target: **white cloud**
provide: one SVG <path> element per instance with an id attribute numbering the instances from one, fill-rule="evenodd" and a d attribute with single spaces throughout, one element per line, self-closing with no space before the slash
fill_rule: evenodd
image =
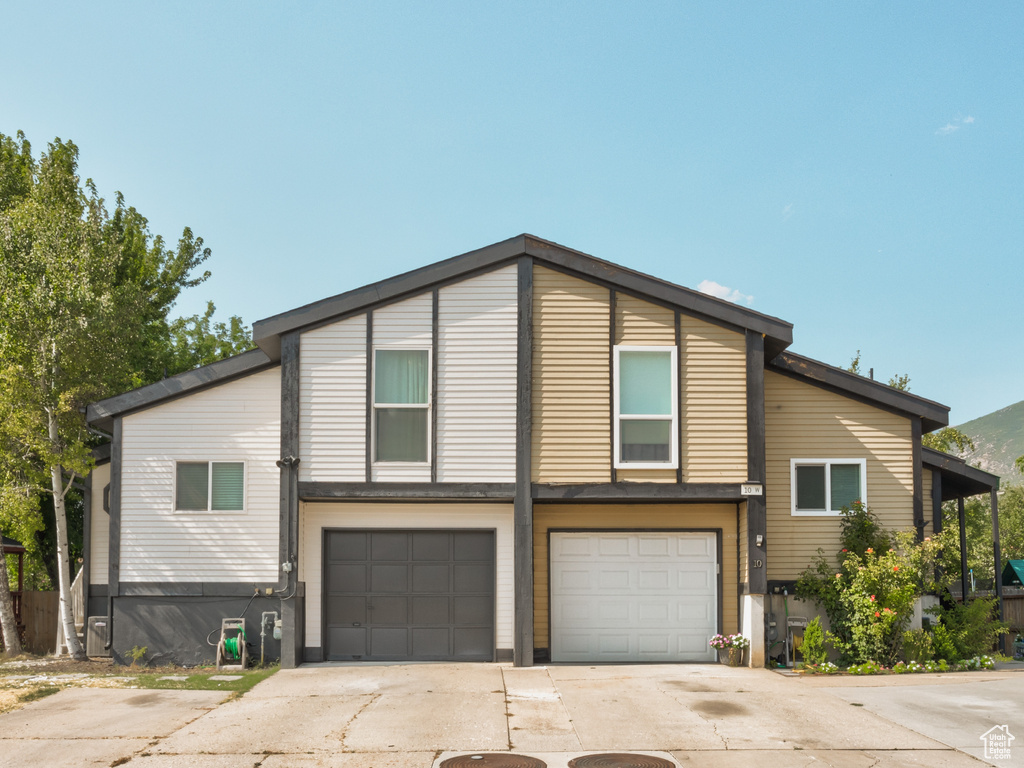
<path id="1" fill-rule="evenodd" d="M 747 306 L 752 306 L 754 301 L 754 296 L 744 294 L 737 290 L 721 285 L 715 281 L 703 280 L 697 287 L 698 291 L 706 294 L 738 304 L 743 304 Z"/>
<path id="2" fill-rule="evenodd" d="M 794 213 L 794 208 L 793 203 L 788 203 L 782 210 L 782 220 L 785 221 L 789 219 Z"/>
<path id="3" fill-rule="evenodd" d="M 962 126 L 974 124 L 975 118 L 969 115 L 965 117 L 959 115 L 953 120 L 935 131 L 936 135 L 948 135 L 953 133 L 960 129 Z"/>

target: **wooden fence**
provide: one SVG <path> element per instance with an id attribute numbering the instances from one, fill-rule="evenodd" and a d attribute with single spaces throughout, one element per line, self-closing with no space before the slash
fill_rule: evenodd
<path id="1" fill-rule="evenodd" d="M 52 654 L 56 647 L 59 594 L 55 591 L 34 592 L 26 591 L 21 594 L 21 620 L 25 627 L 25 650 L 37 654 Z"/>

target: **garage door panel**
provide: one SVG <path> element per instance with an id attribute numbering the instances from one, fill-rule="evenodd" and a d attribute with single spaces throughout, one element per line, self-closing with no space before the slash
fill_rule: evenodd
<path id="1" fill-rule="evenodd" d="M 459 593 L 478 593 L 484 591 L 490 591 L 489 579 L 493 579 L 493 570 L 490 566 L 481 564 L 474 565 L 464 564 L 456 564 L 454 568 L 454 592 Z"/>
<path id="2" fill-rule="evenodd" d="M 408 599 L 404 596 L 375 596 L 367 601 L 370 603 L 369 622 L 375 625 L 393 625 L 404 626 L 409 624 L 409 608 Z"/>
<path id="3" fill-rule="evenodd" d="M 412 565 L 413 572 L 412 591 L 416 593 L 430 593 L 447 592 L 449 588 L 449 582 L 450 576 L 449 565 L 447 563 L 434 565 Z"/>
<path id="4" fill-rule="evenodd" d="M 329 582 L 335 584 L 345 584 L 350 591 L 359 592 L 364 592 L 367 588 L 366 567 L 364 564 L 350 565 L 329 563 L 327 577 Z"/>
<path id="5" fill-rule="evenodd" d="M 375 561 L 408 561 L 408 549 L 409 545 L 408 534 L 401 532 L 372 532 L 370 536 L 370 557 Z"/>
<path id="6" fill-rule="evenodd" d="M 451 655 L 450 642 L 450 633 L 448 627 L 442 628 L 415 628 L 411 629 L 413 643 L 412 652 L 413 657 L 446 657 Z"/>
<path id="7" fill-rule="evenodd" d="M 367 652 L 367 634 L 365 628 L 339 627 L 328 628 L 327 639 L 328 643 L 335 653 L 348 656 L 365 656 Z"/>
<path id="8" fill-rule="evenodd" d="M 480 628 L 465 627 L 454 629 L 454 656 L 459 657 L 467 657 L 490 656 L 492 652 L 493 632 L 488 628 Z"/>
<path id="9" fill-rule="evenodd" d="M 707 642 L 717 630 L 718 618 L 717 536 L 712 533 L 667 532 L 659 533 L 552 532 L 550 543 L 552 661 L 709 661 L 714 658 Z"/>
<path id="10" fill-rule="evenodd" d="M 404 627 L 373 627 L 369 629 L 370 641 L 370 646 L 368 655 L 372 657 L 380 657 L 396 659 L 403 658 L 409 653 L 408 644 L 408 629 Z"/>
<path id="11" fill-rule="evenodd" d="M 370 565 L 370 576 L 369 591 L 384 593 L 403 593 L 409 591 L 408 565 Z"/>
<path id="12" fill-rule="evenodd" d="M 449 624 L 451 621 L 449 597 L 428 596 L 413 596 L 412 601 L 412 626 L 431 626 L 439 624 Z"/>
<path id="13" fill-rule="evenodd" d="M 367 534 L 354 534 L 349 537 L 335 537 L 328 540 L 328 559 L 332 561 L 365 561 L 367 557 Z"/>
<path id="14" fill-rule="evenodd" d="M 455 536 L 454 559 L 458 561 L 489 561 L 493 559 L 494 540 L 492 534 L 480 532 L 465 532 Z"/>
<path id="15" fill-rule="evenodd" d="M 413 560 L 418 562 L 429 561 L 441 561 L 447 563 L 450 559 L 450 537 L 447 533 L 439 532 L 416 532 L 412 534 L 413 550 Z"/>
<path id="16" fill-rule="evenodd" d="M 324 592 L 324 631 L 325 657 L 329 660 L 359 659 L 370 660 L 493 660 L 494 650 L 495 596 L 495 536 L 493 532 L 447 530 L 425 531 L 326 531 L 325 535 Z"/>
<path id="17" fill-rule="evenodd" d="M 338 624 L 352 624 L 356 623 L 363 624 L 367 623 L 367 602 L 365 597 L 350 597 L 338 595 L 328 595 L 326 599 L 326 612 L 333 617 Z"/>
<path id="18" fill-rule="evenodd" d="M 455 624 L 462 625 L 490 625 L 493 615 L 493 600 L 486 596 L 455 596 L 453 600 L 453 619 Z"/>

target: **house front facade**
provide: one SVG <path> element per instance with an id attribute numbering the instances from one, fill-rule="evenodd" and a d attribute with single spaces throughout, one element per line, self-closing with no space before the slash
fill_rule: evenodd
<path id="1" fill-rule="evenodd" d="M 112 436 L 109 458 L 93 474 L 87 525 L 89 614 L 109 617 L 109 646 L 116 659 L 144 645 L 154 657 L 189 663 L 213 657 L 208 638 L 226 617 L 245 615 L 253 643 L 268 612 L 280 618 L 280 643 L 269 634 L 261 640 L 286 667 L 313 661 L 441 660 L 539 662 L 674 662 L 714 660 L 708 641 L 717 632 L 741 632 L 752 639 L 751 664 L 765 663 L 765 597 L 796 579 L 819 549 L 836 550 L 840 507 L 863 499 L 888 527 L 927 529 L 931 474 L 923 470 L 920 435 L 948 423 L 946 407 L 788 352 L 793 327 L 779 320 L 527 235 L 521 236 L 258 322 L 254 326 L 255 350 L 90 406 L 88 420 Z"/>

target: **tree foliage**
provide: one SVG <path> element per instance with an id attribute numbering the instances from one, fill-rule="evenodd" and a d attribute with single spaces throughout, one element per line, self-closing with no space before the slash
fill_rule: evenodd
<path id="1" fill-rule="evenodd" d="M 210 274 L 199 270 L 211 252 L 187 227 L 173 248 L 149 232 L 147 220 L 117 193 L 112 212 L 92 181 L 78 177 L 78 150 L 73 142 L 55 139 L 36 161 L 23 134 L 14 138 L 0 134 L 0 448 L 0 477 L 3 487 L 0 527 L 9 527 L 29 543 L 42 524 L 37 511 L 40 494 L 51 493 L 62 598 L 69 588 L 68 536 L 65 500 L 75 480 L 90 472 L 92 439 L 85 428 L 84 409 L 91 402 L 156 380 L 193 364 L 180 345 L 167 315 L 182 290 L 201 284 Z M 228 342 L 233 350 L 247 341 L 232 318 Z M 181 341 L 183 345 L 211 334 L 208 324 Z"/>

